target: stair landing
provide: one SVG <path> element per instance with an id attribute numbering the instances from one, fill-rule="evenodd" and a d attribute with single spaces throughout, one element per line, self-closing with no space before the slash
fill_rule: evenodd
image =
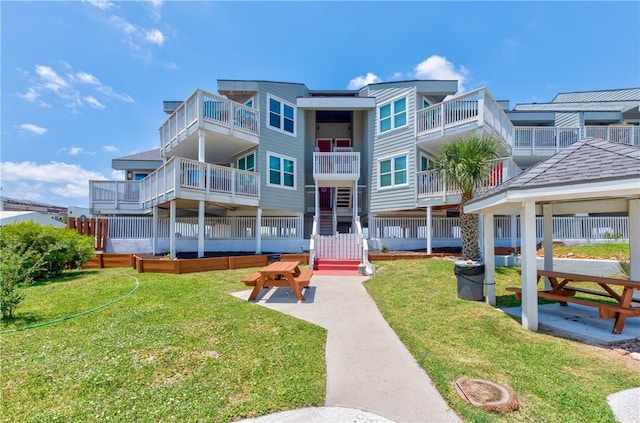
<path id="1" fill-rule="evenodd" d="M 335 275 L 358 275 L 358 267 L 360 263 L 360 260 L 325 259 L 316 259 L 314 262 L 314 274 Z"/>

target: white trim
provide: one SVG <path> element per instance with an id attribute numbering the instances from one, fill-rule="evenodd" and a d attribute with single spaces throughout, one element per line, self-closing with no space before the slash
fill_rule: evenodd
<path id="1" fill-rule="evenodd" d="M 297 107 L 293 104 L 282 99 L 267 92 L 266 99 L 266 127 L 274 131 L 282 133 L 293 137 L 297 137 Z M 271 109 L 270 107 L 271 99 L 280 103 L 281 107 L 279 112 L 281 128 L 271 126 Z M 284 105 L 290 106 L 293 110 L 293 133 L 287 131 L 283 129 L 284 125 Z"/>
<path id="2" fill-rule="evenodd" d="M 270 187 L 292 190 L 297 190 L 297 159 L 291 157 L 268 151 L 266 153 L 266 185 Z M 271 156 L 275 157 L 281 160 L 281 168 L 280 172 L 282 184 L 272 184 L 270 181 L 270 174 L 271 170 L 270 165 L 270 158 Z M 288 186 L 284 185 L 284 173 L 283 160 L 288 160 L 293 162 L 293 187 Z"/>
<path id="3" fill-rule="evenodd" d="M 377 184 L 377 189 L 382 191 L 397 188 L 403 188 L 409 186 L 409 152 L 404 152 L 380 158 L 377 159 L 377 175 L 376 180 Z M 405 183 L 397 184 L 395 182 L 395 159 L 400 157 L 404 157 L 406 161 L 406 168 L 404 169 L 406 176 Z M 381 161 L 391 161 L 391 168 L 390 173 L 392 177 L 392 184 L 384 187 L 381 184 Z"/>
<path id="4" fill-rule="evenodd" d="M 403 128 L 409 125 L 409 94 L 403 94 L 387 101 L 376 108 L 376 127 L 378 136 L 385 135 L 397 129 Z M 395 103 L 403 98 L 405 101 L 405 108 L 404 112 L 406 117 L 404 125 L 399 126 L 395 126 L 395 116 L 397 115 L 395 112 Z M 387 130 L 383 132 L 380 128 L 381 117 L 380 116 L 380 109 L 390 104 L 390 113 L 389 119 L 391 119 L 391 127 Z"/>
<path id="5" fill-rule="evenodd" d="M 422 96 L 422 102 L 421 106 L 423 106 L 418 110 L 421 110 L 432 106 L 437 103 L 432 102 L 427 96 L 423 95 Z M 429 105 L 425 107 L 424 105 L 425 102 Z"/>
<path id="6" fill-rule="evenodd" d="M 255 150 L 252 151 L 242 155 L 238 156 L 236 162 L 236 167 L 241 170 L 240 166 L 239 161 L 244 158 L 246 163 L 247 158 L 252 155 L 254 156 L 254 164 L 253 169 L 243 169 L 246 170 L 256 172 L 257 167 L 256 152 Z"/>
<path id="7" fill-rule="evenodd" d="M 419 172 L 428 171 L 429 169 L 429 165 L 433 160 L 428 154 L 422 151 L 419 151 L 419 162 L 416 166 L 420 169 Z M 422 160 L 424 157 L 427 161 L 427 165 L 428 163 L 427 169 L 422 169 Z"/>
<path id="8" fill-rule="evenodd" d="M 255 96 L 251 96 L 249 99 L 244 102 L 243 101 L 243 105 L 249 108 L 256 109 L 257 111 L 257 107 Z M 252 106 L 249 106 L 248 103 L 249 103 L 252 102 Z"/>

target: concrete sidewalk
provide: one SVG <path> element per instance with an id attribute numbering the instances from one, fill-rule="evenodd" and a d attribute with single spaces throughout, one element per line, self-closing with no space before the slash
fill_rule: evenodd
<path id="1" fill-rule="evenodd" d="M 310 288 L 303 292 L 307 301 L 299 303 L 289 288 L 273 288 L 262 291 L 258 298 L 257 304 L 297 317 L 328 329 L 326 350 L 327 380 L 326 407 L 303 409 L 247 420 L 253 422 L 297 421 L 314 422 L 348 421 L 353 422 L 460 422 L 460 418 L 447 405 L 426 374 L 386 322 L 361 283 L 368 278 L 353 276 L 328 276 L 314 275 Z M 249 290 L 233 294 L 242 299 L 248 299 Z"/>

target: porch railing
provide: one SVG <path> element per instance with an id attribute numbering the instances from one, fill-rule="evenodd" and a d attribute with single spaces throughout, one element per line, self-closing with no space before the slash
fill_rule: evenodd
<path id="1" fill-rule="evenodd" d="M 491 95 L 486 88 L 481 88 L 444 101 L 440 103 L 416 112 L 416 132 L 418 138 L 433 135 L 445 135 L 447 129 L 481 126 L 485 126 L 496 138 L 501 140 L 507 149 L 512 145 L 513 133 L 513 125 L 504 111 Z"/>
<path id="2" fill-rule="evenodd" d="M 626 125 L 612 125 L 608 126 L 585 126 L 584 131 L 585 137 L 601 138 L 609 141 L 631 145 L 640 146 L 640 126 Z"/>
<path id="3" fill-rule="evenodd" d="M 314 179 L 358 179 L 360 175 L 360 152 L 313 152 L 313 173 Z"/>
<path id="4" fill-rule="evenodd" d="M 259 111 L 214 94 L 201 90 L 196 90 L 179 106 L 159 128 L 162 149 L 164 150 L 178 142 L 181 135 L 187 133 L 188 129 L 195 125 L 202 126 L 205 122 L 217 124 L 232 130 L 238 130 L 259 136 Z"/>
<path id="5" fill-rule="evenodd" d="M 461 194 L 460 188 L 456 185 L 448 185 L 441 173 L 434 171 L 417 172 L 417 194 L 419 198 L 452 195 L 457 195 Z M 498 185 L 519 174 L 522 170 L 515 164 L 511 158 L 503 158 L 494 161 L 492 173 L 480 184 L 479 191 L 485 191 Z"/>

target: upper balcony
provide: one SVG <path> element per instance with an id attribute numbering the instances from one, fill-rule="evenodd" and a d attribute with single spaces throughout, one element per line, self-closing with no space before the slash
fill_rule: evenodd
<path id="1" fill-rule="evenodd" d="M 230 100 L 202 90 L 196 90 L 172 113 L 159 129 L 162 153 L 163 157 L 176 156 L 198 158 L 199 138 L 198 130 L 204 129 L 205 141 L 208 151 L 215 151 L 216 159 L 207 157 L 205 161 L 223 161 L 227 157 L 255 145 L 259 142 L 259 134 L 260 120 L 259 111 Z"/>
<path id="2" fill-rule="evenodd" d="M 148 213 L 153 206 L 160 205 L 172 200 L 181 200 L 185 208 L 197 208 L 197 200 L 227 205 L 231 208 L 235 206 L 257 206 L 259 202 L 259 193 L 260 177 L 258 173 L 180 158 L 172 158 L 144 179 L 140 181 L 90 181 L 90 206 L 94 214 L 139 214 Z"/>
<path id="3" fill-rule="evenodd" d="M 598 138 L 614 142 L 640 146 L 640 127 L 629 125 L 611 125 L 605 126 L 563 127 L 514 127 L 514 136 L 513 155 L 519 163 L 528 166 L 536 163 L 540 160 L 556 153 L 583 138 Z"/>
<path id="4" fill-rule="evenodd" d="M 421 206 L 436 205 L 450 205 L 459 204 L 461 200 L 461 191 L 459 187 L 454 185 L 448 185 L 441 173 L 433 171 L 417 172 L 417 180 L 416 180 L 418 204 Z M 523 171 L 510 158 L 506 157 L 495 161 L 491 174 L 479 186 L 478 192 L 483 192 L 499 185 Z"/>
<path id="5" fill-rule="evenodd" d="M 356 183 L 360 177 L 360 152 L 348 152 L 313 152 L 313 177 L 319 186 L 339 186 L 343 185 L 350 186 Z"/>
<path id="6" fill-rule="evenodd" d="M 444 101 L 435 105 L 416 112 L 416 131 L 417 143 L 419 147 L 433 154 L 438 154 L 442 146 L 454 139 L 475 135 L 487 136 L 495 138 L 500 142 L 503 153 L 508 154 L 513 141 L 513 126 L 510 120 L 499 104 L 484 87 Z"/>

